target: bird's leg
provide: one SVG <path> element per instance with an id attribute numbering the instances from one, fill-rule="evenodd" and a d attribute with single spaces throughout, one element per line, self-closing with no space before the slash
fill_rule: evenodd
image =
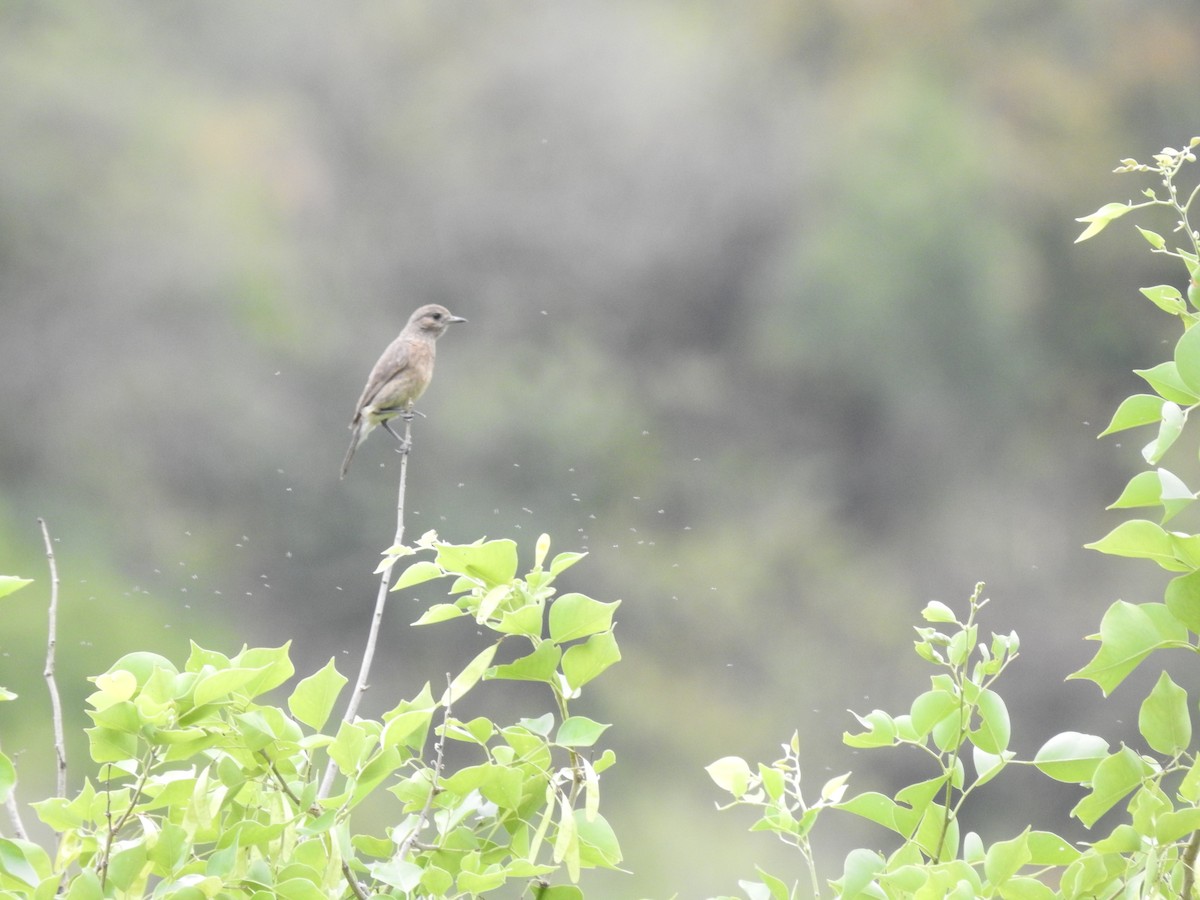
<path id="1" fill-rule="evenodd" d="M 384 420 L 379 423 L 399 442 L 400 446 L 397 451 L 402 454 L 407 454 L 411 448 L 411 441 L 408 441 L 403 437 L 395 432 L 391 427 L 387 420 Z M 404 416 L 404 412 L 399 415 Z"/>

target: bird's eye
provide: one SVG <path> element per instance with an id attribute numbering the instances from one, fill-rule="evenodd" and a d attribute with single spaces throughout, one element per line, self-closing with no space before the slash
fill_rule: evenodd
<path id="1" fill-rule="evenodd" d="M 435 312 L 431 315 L 435 320 L 439 320 L 442 318 L 442 314 L 439 312 Z"/>

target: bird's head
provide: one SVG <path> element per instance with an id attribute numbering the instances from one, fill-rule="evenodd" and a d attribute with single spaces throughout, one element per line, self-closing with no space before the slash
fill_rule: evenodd
<path id="1" fill-rule="evenodd" d="M 450 324 L 468 322 L 465 318 L 451 314 L 449 310 L 443 306 L 436 304 L 430 304 L 418 308 L 410 318 L 406 330 L 419 332 L 433 338 L 437 338 L 444 333 Z"/>

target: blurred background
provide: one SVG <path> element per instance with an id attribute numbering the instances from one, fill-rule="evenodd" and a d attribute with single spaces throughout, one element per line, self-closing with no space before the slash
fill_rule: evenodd
<path id="1" fill-rule="evenodd" d="M 588 550 L 562 586 L 621 604 L 617 633 L 624 655 L 577 709 L 606 723 L 620 764 L 605 776 L 605 805 L 633 873 L 590 880 L 608 898 L 732 893 L 757 862 L 789 880 L 801 876 L 800 858 L 747 829 L 750 816 L 713 810 L 719 796 L 702 767 L 723 754 L 770 760 L 798 728 L 809 789 L 850 768 L 854 792 L 932 775 L 919 754 L 849 752 L 839 742 L 855 711 L 904 710 L 932 673 L 911 653 L 911 629 L 930 598 L 963 610 L 976 581 L 988 582 L 984 629 L 1021 634 L 1021 658 L 999 686 L 1014 712 L 1014 747 L 1027 755 L 1058 730 L 1091 731 L 1138 746 L 1135 708 L 1157 672 L 1140 673 L 1105 702 L 1094 685 L 1062 680 L 1090 658 L 1101 612 L 1115 599 L 1159 600 L 1164 577 L 1150 564 L 1109 560 L 1080 549 L 1121 519 L 1103 511 L 1135 469 L 1142 439 L 1095 441 L 1119 399 L 1140 387 L 1130 370 L 1166 359 L 1176 328 L 1135 290 L 1181 277 L 1123 222 L 1079 247 L 1076 218 L 1150 185 L 1111 169 L 1197 133 L 1194 73 L 1200 40 L 1194 6 L 1169 0 L 797 0 L 793 2 L 430 2 L 394 4 L 8 0 L 0 10 L 0 572 L 38 579 L 0 608 L 0 682 L 23 696 L 0 710 L 0 741 L 18 760 L 23 801 L 53 789 L 43 665 L 48 578 L 35 516 L 48 519 L 62 579 L 58 678 L 76 730 L 92 676 L 135 647 L 184 659 L 189 639 L 222 651 L 289 640 L 301 675 L 333 658 L 352 677 L 370 619 L 379 553 L 391 542 L 398 457 L 382 432 L 361 447 L 347 480 L 337 480 L 353 406 L 371 365 L 417 305 L 439 301 L 470 320 L 440 341 L 437 378 L 419 405 L 409 476 L 409 537 L 434 528 L 446 541 L 514 537 L 527 564 L 538 533 L 551 533 L 555 550 Z M 418 631 L 408 626 L 442 589 L 426 586 L 391 603 L 364 713 L 375 715 L 472 657 L 485 640 L 464 622 Z M 1023 773 L 978 796 L 965 823 L 992 841 L 1026 824 L 1067 830 L 1076 792 Z M 817 831 L 824 877 L 835 877 L 848 846 L 892 847 L 881 831 L 831 814 Z M 500 696 L 512 717 L 543 711 L 544 696 L 484 686 L 479 711 Z M 86 774 L 84 741 L 69 746 L 75 783 Z"/>

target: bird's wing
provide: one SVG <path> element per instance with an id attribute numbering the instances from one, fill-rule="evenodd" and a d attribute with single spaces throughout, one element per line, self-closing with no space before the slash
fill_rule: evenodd
<path id="1" fill-rule="evenodd" d="M 402 334 L 390 344 L 377 361 L 370 373 L 366 384 L 355 408 L 355 420 L 359 417 L 363 409 L 371 405 L 382 388 L 386 385 L 409 365 L 409 343 Z"/>

